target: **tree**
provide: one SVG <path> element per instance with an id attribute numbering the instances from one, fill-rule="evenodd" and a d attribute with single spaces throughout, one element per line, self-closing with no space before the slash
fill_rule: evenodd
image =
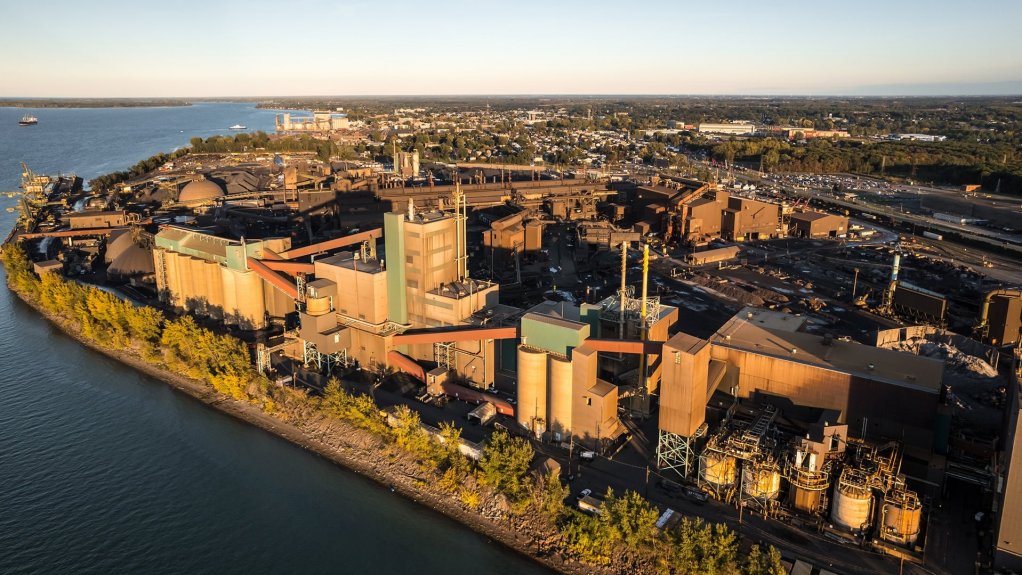
<path id="1" fill-rule="evenodd" d="M 524 479 L 534 455 L 532 447 L 524 438 L 512 437 L 505 431 L 498 431 L 491 436 L 484 449 L 483 456 L 479 463 L 480 473 L 480 480 L 483 484 L 491 486 L 514 502 L 521 501 L 527 493 L 527 487 Z"/>
<path id="2" fill-rule="evenodd" d="M 629 548 L 636 549 L 651 544 L 657 534 L 656 522 L 659 515 L 656 509 L 638 493 L 633 491 L 626 491 L 622 497 L 615 497 L 612 490 L 608 488 L 607 496 L 603 505 L 603 512 L 600 518 L 607 523 L 613 538 L 622 542 Z"/>
<path id="3" fill-rule="evenodd" d="M 564 514 L 566 509 L 564 503 L 569 494 L 569 487 L 561 482 L 558 472 L 551 470 L 545 475 L 538 478 L 535 493 L 537 508 L 550 524 L 557 524 Z"/>
<path id="4" fill-rule="evenodd" d="M 785 570 L 781 562 L 781 556 L 779 551 L 770 545 L 766 553 L 762 552 L 759 545 L 753 545 L 743 562 L 742 575 L 785 575 Z"/>

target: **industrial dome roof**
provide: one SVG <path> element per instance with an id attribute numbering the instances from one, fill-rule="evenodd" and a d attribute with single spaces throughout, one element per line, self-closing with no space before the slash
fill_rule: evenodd
<path id="1" fill-rule="evenodd" d="M 224 196 L 224 191 L 219 185 L 212 181 L 204 179 L 200 179 L 191 182 L 184 186 L 179 195 L 178 201 L 183 203 L 204 201 Z"/>
<path id="2" fill-rule="evenodd" d="M 104 259 L 107 264 L 111 263 L 119 257 L 125 250 L 134 245 L 132 235 L 129 230 L 120 230 L 112 233 L 107 241 L 106 250 Z"/>
<path id="3" fill-rule="evenodd" d="M 153 257 L 151 250 L 141 247 L 131 242 L 129 247 L 122 252 L 113 262 L 108 268 L 108 274 L 119 276 L 145 275 L 155 273 L 155 267 Z"/>

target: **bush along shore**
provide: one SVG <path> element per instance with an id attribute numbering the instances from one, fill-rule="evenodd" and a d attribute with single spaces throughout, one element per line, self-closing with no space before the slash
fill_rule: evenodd
<path id="1" fill-rule="evenodd" d="M 636 492 L 607 493 L 601 515 L 587 515 L 565 505 L 569 490 L 554 473 L 544 474 L 529 471 L 534 452 L 528 441 L 499 431 L 489 439 L 478 462 L 459 452 L 460 431 L 452 424 L 443 424 L 438 434 L 430 434 L 421 426 L 417 413 L 403 406 L 386 416 L 368 395 L 348 393 L 339 381 L 331 380 L 320 398 L 297 388 L 276 386 L 253 369 L 247 348 L 239 339 L 200 327 L 189 315 L 170 319 L 156 308 L 134 305 L 104 291 L 48 273 L 37 278 L 22 246 L 9 244 L 2 254 L 11 290 L 78 341 L 164 381 L 225 412 L 263 428 L 378 481 L 562 573 L 607 573 L 721 575 L 744 573 L 752 575 L 783 574 L 779 553 L 775 548 L 741 547 L 736 535 L 724 525 L 686 519 L 664 531 L 655 526 L 659 511 Z"/>

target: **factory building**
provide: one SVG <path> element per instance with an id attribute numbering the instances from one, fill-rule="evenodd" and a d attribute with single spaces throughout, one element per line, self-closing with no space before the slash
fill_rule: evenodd
<path id="1" fill-rule="evenodd" d="M 418 177 L 420 169 L 420 159 L 418 149 L 411 152 L 395 151 L 393 156 L 394 172 L 401 177 Z"/>
<path id="2" fill-rule="evenodd" d="M 314 111 L 311 116 L 304 116 L 292 117 L 290 113 L 286 113 L 275 116 L 275 125 L 277 133 L 286 132 L 326 132 L 349 129 L 351 126 L 350 121 L 345 114 L 326 111 Z"/>
<path id="3" fill-rule="evenodd" d="M 581 308 L 565 303 L 544 302 L 527 311 L 521 319 L 521 343 L 518 348 L 517 422 L 538 437 L 567 442 L 570 438 L 583 445 L 594 448 L 613 440 L 623 431 L 618 415 L 618 387 L 597 377 L 599 351 L 587 341 L 598 318 L 598 307 L 585 305 Z"/>
<path id="4" fill-rule="evenodd" d="M 1022 290 L 1012 289 L 1001 289 L 989 292 L 985 295 L 981 309 L 978 329 L 986 341 L 992 345 L 1005 345 L 1018 343 L 1022 334 Z"/>
<path id="5" fill-rule="evenodd" d="M 245 330 L 261 329 L 267 326 L 269 317 L 280 317 L 294 310 L 293 301 L 268 285 L 248 264 L 248 258 L 265 258 L 268 250 L 278 254 L 290 248 L 290 239 L 270 239 L 245 242 L 219 237 L 199 231 L 176 226 L 166 226 L 155 235 L 153 255 L 157 289 L 161 301 L 173 307 L 199 315 L 211 317 Z"/>
<path id="6" fill-rule="evenodd" d="M 943 452 L 947 438 L 938 431 L 948 424 L 938 412 L 943 373 L 942 361 L 807 333 L 803 317 L 747 307 L 721 327 L 708 341 L 684 334 L 675 335 L 664 346 L 660 409 L 660 466 L 691 471 L 693 438 L 704 437 L 715 413 L 737 399 L 772 404 L 788 418 L 814 423 L 823 415 L 830 423 L 848 425 L 853 435 L 900 439 L 911 458 L 914 476 L 929 480 L 938 472 L 927 468 L 932 454 Z"/>
<path id="7" fill-rule="evenodd" d="M 723 211 L 721 227 L 721 236 L 727 240 L 734 241 L 756 240 L 781 237 L 782 233 L 780 226 L 781 206 L 777 204 L 749 198 L 731 196 L 728 200 L 728 207 Z"/>
<path id="8" fill-rule="evenodd" d="M 812 211 L 793 212 L 788 216 L 789 234 L 795 237 L 814 239 L 844 237 L 848 230 L 848 217 Z"/>
<path id="9" fill-rule="evenodd" d="M 804 318 L 784 313 L 745 308 L 707 340 L 681 333 L 664 343 L 657 466 L 695 481 L 703 491 L 722 501 L 755 510 L 765 516 L 779 514 L 782 507 L 829 522 L 833 528 L 854 535 L 871 534 L 879 546 L 921 556 L 922 507 L 919 495 L 907 485 L 939 485 L 943 477 L 942 453 L 946 453 L 950 416 L 939 407 L 944 362 L 807 333 Z"/>
<path id="10" fill-rule="evenodd" d="M 70 229 L 84 229 L 105 228 L 120 227 L 126 225 L 128 218 L 124 210 L 117 211 L 88 211 L 75 213 L 68 215 L 68 221 Z"/>
<path id="11" fill-rule="evenodd" d="M 728 246 L 720 248 L 693 252 L 686 255 L 685 259 L 688 264 L 693 265 L 701 265 L 732 260 L 736 258 L 740 252 L 739 246 Z"/>
<path id="12" fill-rule="evenodd" d="M 490 229 L 483 232 L 483 243 L 486 257 L 498 269 L 510 262 L 515 255 L 530 252 L 538 252 L 542 247 L 543 223 L 536 219 L 525 221 L 526 212 L 523 211 L 501 218 L 490 223 Z"/>
<path id="13" fill-rule="evenodd" d="M 1003 489 L 999 490 L 995 508 L 997 515 L 994 542 L 994 566 L 1001 569 L 1017 571 L 1022 570 L 1022 500 L 1022 428 L 1020 428 L 1020 381 L 1020 352 L 1016 350 L 1013 357 L 1014 367 L 1011 380 L 1008 385 L 1006 408 L 1006 420 L 1003 434 L 1005 447 L 1002 461 L 1006 462 L 1003 471 Z"/>
<path id="14" fill-rule="evenodd" d="M 748 135 L 755 132 L 755 125 L 747 123 L 728 123 L 724 124 L 716 123 L 699 123 L 697 130 L 701 133 L 726 134 L 731 135 Z"/>

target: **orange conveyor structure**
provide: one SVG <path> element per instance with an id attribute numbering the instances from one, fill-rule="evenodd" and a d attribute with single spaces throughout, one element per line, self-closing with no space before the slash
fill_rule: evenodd
<path id="1" fill-rule="evenodd" d="M 279 255 L 279 257 L 286 260 L 290 260 L 305 256 L 311 255 L 354 244 L 375 239 L 382 237 L 382 228 L 375 229 L 307 246 L 292 249 L 273 255 Z"/>
<path id="2" fill-rule="evenodd" d="M 517 327 L 457 327 L 455 328 L 432 328 L 406 331 L 393 337 L 393 345 L 418 344 L 424 344 L 444 342 L 473 341 L 493 339 L 514 339 L 518 337 Z"/>
<path id="3" fill-rule="evenodd" d="M 249 268 L 272 285 L 293 299 L 298 299 L 297 287 L 288 280 L 266 265 L 263 261 L 252 258 L 247 258 Z"/>
<path id="4" fill-rule="evenodd" d="M 599 352 L 606 352 L 636 354 L 661 355 L 664 342 L 659 341 L 622 340 L 616 339 L 591 339 L 585 339 L 585 345 Z"/>

